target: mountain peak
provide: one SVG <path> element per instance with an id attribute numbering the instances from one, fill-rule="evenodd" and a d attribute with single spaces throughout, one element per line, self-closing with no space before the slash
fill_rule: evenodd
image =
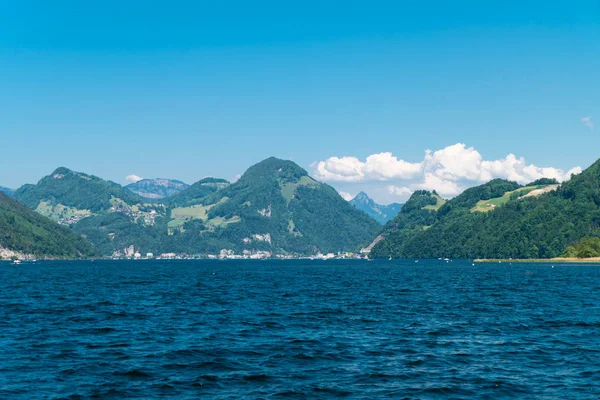
<path id="1" fill-rule="evenodd" d="M 219 178 L 210 177 L 206 177 L 181 190 L 177 193 L 171 194 L 168 197 L 167 201 L 172 207 L 183 206 L 188 206 L 200 203 L 205 197 L 214 193 L 230 184 L 227 180 Z"/>
<path id="2" fill-rule="evenodd" d="M 202 200 L 202 209 L 206 210 L 203 218 L 208 227 L 203 240 L 212 235 L 211 229 L 218 235 L 219 241 L 226 237 L 232 248 L 247 250 L 258 249 L 277 252 L 312 254 L 319 251 L 326 252 L 334 252 L 356 248 L 369 240 L 369 235 L 376 233 L 378 229 L 376 222 L 341 198 L 337 191 L 330 186 L 316 181 L 308 176 L 307 172 L 292 161 L 271 157 L 250 167 L 239 180 Z M 173 215 L 182 215 L 182 211 L 176 210 Z"/>
<path id="3" fill-rule="evenodd" d="M 409 213 L 416 210 L 421 210 L 423 209 L 431 211 L 437 211 L 437 205 L 441 203 L 440 200 L 443 201 L 435 191 L 430 192 L 426 190 L 418 190 L 413 192 L 413 193 L 407 201 L 403 206 L 401 210 L 402 213 Z"/>
<path id="4" fill-rule="evenodd" d="M 368 196 L 365 192 L 361 191 L 350 201 L 350 204 L 369 215 L 381 224 L 384 224 L 395 217 L 401 209 L 402 205 L 397 203 L 393 203 L 388 205 L 382 205 L 378 204 Z"/>
<path id="5" fill-rule="evenodd" d="M 147 178 L 128 185 L 125 188 L 136 194 L 146 198 L 158 199 L 170 196 L 179 193 L 190 186 L 181 181 L 161 178 Z"/>
<path id="6" fill-rule="evenodd" d="M 112 200 L 117 198 L 128 204 L 136 204 L 141 200 L 138 196 L 115 183 L 95 176 L 73 171 L 64 167 L 59 167 L 51 174 L 43 178 L 35 185 L 24 185 L 15 192 L 15 199 L 31 208 L 36 209 L 42 201 L 47 204 L 65 206 L 80 210 L 87 210 L 93 213 L 113 207 Z"/>
<path id="7" fill-rule="evenodd" d="M 370 202 L 374 202 L 373 201 L 364 191 L 360 191 L 352 200 L 353 201 Z"/>
<path id="8" fill-rule="evenodd" d="M 63 167 L 62 166 L 57 168 L 51 173 L 51 176 L 62 175 L 66 175 L 71 174 L 75 171 L 70 170 L 69 168 Z"/>
<path id="9" fill-rule="evenodd" d="M 225 179 L 219 178 L 210 177 L 206 177 L 195 183 L 200 184 L 229 184 L 230 182 Z"/>
<path id="10" fill-rule="evenodd" d="M 239 181 L 263 179 L 267 178 L 279 180 L 285 182 L 291 182 L 299 180 L 302 176 L 308 176 L 308 172 L 294 162 L 289 160 L 284 160 L 273 157 L 270 157 L 252 166 L 244 173 Z"/>

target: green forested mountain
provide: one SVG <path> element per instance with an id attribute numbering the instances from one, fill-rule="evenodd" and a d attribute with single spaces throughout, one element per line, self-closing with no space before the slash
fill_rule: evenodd
<path id="1" fill-rule="evenodd" d="M 359 192 L 350 202 L 354 207 L 366 213 L 382 225 L 395 217 L 401 209 L 402 204 L 394 203 L 387 205 L 381 205 L 374 202 L 365 192 Z"/>
<path id="2" fill-rule="evenodd" d="M 355 250 L 367 241 L 378 230 L 376 222 L 344 201 L 334 189 L 309 177 L 305 170 L 290 161 L 269 158 L 253 166 L 236 182 L 202 198 L 201 203 L 190 207 L 176 207 L 171 209 L 169 225 L 172 235 L 178 235 L 188 246 L 199 250 L 208 243 L 216 242 L 212 248 L 223 246 L 237 251 L 250 250 L 263 250 L 281 253 L 290 252 L 307 253 Z"/>
<path id="3" fill-rule="evenodd" d="M 86 237 L 99 248 L 105 256 L 112 254 L 113 250 L 119 250 L 136 243 L 141 243 L 148 247 L 153 247 L 154 243 L 146 238 L 147 232 L 152 237 L 156 235 L 155 230 L 157 225 L 166 220 L 166 208 L 153 204 L 117 184 L 94 176 L 72 171 L 66 168 L 59 168 L 51 174 L 43 178 L 35 185 L 25 185 L 16 191 L 14 198 L 40 213 L 63 225 L 70 225 L 77 232 Z"/>
<path id="4" fill-rule="evenodd" d="M 72 232 L 69 228 L 63 227 L 31 210 L 0 192 L 0 248 L 34 255 L 39 258 L 46 257 L 74 258 L 91 256 L 95 254 L 93 247 L 84 239 Z"/>
<path id="5" fill-rule="evenodd" d="M 224 248 L 238 253 L 262 251 L 274 253 L 290 253 L 313 254 L 319 252 L 353 251 L 365 244 L 379 229 L 378 224 L 364 213 L 357 210 L 341 198 L 334 188 L 311 179 L 304 170 L 292 162 L 270 158 L 252 167 L 236 182 L 231 185 L 222 179 L 206 178 L 175 195 L 160 200 L 167 208 L 151 203 L 117 185 L 99 178 L 62 169 L 43 179 L 36 185 L 29 185 L 18 190 L 18 198 L 39 212 L 65 224 L 70 224 L 74 230 L 87 238 L 106 255 L 121 252 L 131 246 L 143 254 L 149 252 L 156 253 L 217 254 Z"/>
<path id="6" fill-rule="evenodd" d="M 14 197 L 20 202 L 32 208 L 61 205 L 72 209 L 87 210 L 92 213 L 96 213 L 108 210 L 119 203 L 136 204 L 142 201 L 140 197 L 117 184 L 94 176 L 72 171 L 66 168 L 62 167 L 57 169 L 51 174 L 43 178 L 35 185 L 25 185 L 14 192 Z"/>
<path id="7" fill-rule="evenodd" d="M 144 198 L 151 199 L 160 199 L 175 195 L 188 188 L 189 185 L 181 181 L 177 180 L 157 178 L 151 179 L 143 179 L 131 184 L 125 186 L 126 189 Z"/>
<path id="8" fill-rule="evenodd" d="M 424 229 L 409 232 L 400 225 L 395 229 L 388 224 L 384 234 L 386 238 L 374 246 L 370 257 L 421 258 L 448 257 L 457 258 L 545 258 L 560 256 L 568 246 L 585 236 L 600 236 L 600 160 L 585 171 L 559 186 L 554 180 L 539 180 L 523 187 L 513 182 L 498 180 L 470 189 L 440 207 Z M 405 206 L 401 213 L 411 211 Z"/>
<path id="9" fill-rule="evenodd" d="M 371 252 L 372 257 L 386 258 L 393 254 L 389 247 L 393 244 L 398 243 L 403 243 L 416 234 L 430 228 L 437 220 L 437 210 L 446 202 L 436 192 L 432 192 L 421 190 L 413 193 L 409 200 L 404 204 L 397 216 L 388 222 L 384 227 L 381 233 L 385 238 L 385 240 L 375 245 Z"/>
<path id="10" fill-rule="evenodd" d="M 201 180 L 186 188 L 178 193 L 172 195 L 167 199 L 165 200 L 169 205 L 174 207 L 181 206 L 189 206 L 199 204 L 203 198 L 229 185 L 229 182 L 223 179 L 209 177 Z"/>

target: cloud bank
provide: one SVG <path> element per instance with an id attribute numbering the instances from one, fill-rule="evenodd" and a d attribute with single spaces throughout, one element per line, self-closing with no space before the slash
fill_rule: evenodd
<path id="1" fill-rule="evenodd" d="M 501 178 L 525 184 L 541 178 L 554 178 L 561 182 L 570 178 L 571 174 L 581 173 L 581 167 L 576 167 L 567 171 L 552 167 L 540 167 L 526 162 L 524 158 L 509 153 L 505 158 L 494 160 L 485 160 L 477 150 L 462 143 L 457 143 L 436 151 L 427 150 L 422 161 L 414 163 L 405 161 L 388 152 L 370 155 L 364 161 L 351 156 L 333 157 L 311 164 L 315 178 L 323 181 L 343 184 L 346 189 L 349 185 L 368 184 L 372 186 L 375 183 L 384 184 L 391 200 L 405 199 L 416 189 L 436 190 L 442 196 L 453 197 L 470 187 L 481 184 L 496 178 Z"/>

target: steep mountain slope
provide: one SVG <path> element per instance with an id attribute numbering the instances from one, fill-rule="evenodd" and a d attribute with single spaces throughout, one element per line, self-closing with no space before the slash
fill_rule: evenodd
<path id="1" fill-rule="evenodd" d="M 294 252 L 306 254 L 310 253 L 354 250 L 365 243 L 378 229 L 376 222 L 344 201 L 334 189 L 309 177 L 306 171 L 291 161 L 270 158 L 253 166 L 236 182 L 202 199 L 201 203 L 195 206 L 172 208 L 170 228 L 180 235 L 205 238 L 197 241 L 207 243 L 218 239 L 218 244 L 239 252 L 259 250 L 281 253 Z"/>
<path id="2" fill-rule="evenodd" d="M 1 187 L 0 185 L 0 192 L 4 193 L 5 194 L 10 197 L 12 197 L 14 192 L 13 189 L 5 188 L 7 187 Z"/>
<path id="3" fill-rule="evenodd" d="M 160 199 L 174 195 L 175 195 L 188 188 L 190 186 L 182 181 L 169 179 L 156 178 L 152 179 L 143 179 L 137 182 L 125 186 L 126 189 L 144 198 L 153 199 Z"/>
<path id="4" fill-rule="evenodd" d="M 394 203 L 387 205 L 380 205 L 376 203 L 364 192 L 359 192 L 350 202 L 354 207 L 366 213 L 382 225 L 395 217 L 401 209 L 402 204 Z"/>
<path id="5" fill-rule="evenodd" d="M 440 207 L 444 205 L 445 201 L 435 192 L 421 190 L 413 193 L 409 199 L 402 207 L 398 215 L 391 220 L 387 222 L 383 229 L 370 246 L 370 257 L 377 258 L 386 258 L 392 256 L 397 256 L 399 246 L 416 234 L 428 229 L 437 222 L 437 212 Z"/>
<path id="6" fill-rule="evenodd" d="M 187 206 L 199 204 L 203 198 L 223 188 L 227 187 L 230 183 L 224 179 L 210 178 L 205 178 L 197 182 L 176 194 L 172 195 L 167 199 L 165 200 L 169 205 L 174 207 L 181 206 Z"/>
<path id="7" fill-rule="evenodd" d="M 512 182 L 496 180 L 469 190 L 449 201 L 438 210 L 435 223 L 426 230 L 399 237 L 391 234 L 372 248 L 371 257 L 391 257 L 424 258 L 441 257 L 464 258 L 544 258 L 560 256 L 567 247 L 583 237 L 600 235 L 600 160 L 584 172 L 559 186 L 554 181 L 537 181 L 524 187 Z M 486 209 L 482 209 L 482 204 L 489 204 Z"/>
<path id="8" fill-rule="evenodd" d="M 84 239 L 72 232 L 69 228 L 63 227 L 31 210 L 0 192 L 0 250 L 4 249 L 27 254 L 32 254 L 39 258 L 48 257 L 73 258 L 92 256 L 96 253 L 93 247 Z"/>

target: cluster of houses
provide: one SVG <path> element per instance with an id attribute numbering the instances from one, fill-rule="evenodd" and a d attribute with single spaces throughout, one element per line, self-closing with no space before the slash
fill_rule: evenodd
<path id="1" fill-rule="evenodd" d="M 59 218 L 57 222 L 60 224 L 65 225 L 70 225 L 75 224 L 84 218 L 88 217 L 90 215 L 74 215 L 67 217 L 63 218 Z"/>
<path id="2" fill-rule="evenodd" d="M 109 212 L 118 212 L 133 218 L 134 222 L 138 223 L 139 220 L 142 219 L 144 224 L 149 225 L 155 225 L 155 220 L 160 214 L 154 209 L 148 212 L 137 210 L 123 203 L 110 207 Z"/>
<path id="3" fill-rule="evenodd" d="M 347 252 L 345 253 L 330 253 L 324 254 L 320 253 L 310 256 L 306 256 L 295 254 L 277 254 L 273 255 L 271 251 L 253 250 L 244 250 L 241 254 L 237 254 L 234 250 L 228 249 L 221 249 L 219 254 L 195 255 L 172 253 L 163 253 L 155 256 L 153 253 L 143 253 L 136 251 L 133 245 L 120 251 L 115 251 L 112 256 L 113 259 L 135 259 L 144 260 L 148 259 L 167 260 L 198 259 L 266 259 L 274 258 L 277 259 L 304 259 L 319 260 L 342 259 L 356 259 L 365 258 L 365 256 L 360 254 Z"/>

